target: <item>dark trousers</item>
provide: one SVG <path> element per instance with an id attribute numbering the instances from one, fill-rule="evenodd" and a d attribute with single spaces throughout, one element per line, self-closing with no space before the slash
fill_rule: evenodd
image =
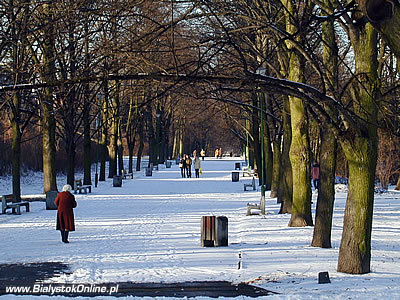
<path id="1" fill-rule="evenodd" d="M 200 174 L 199 170 L 200 171 L 199 169 L 195 169 L 195 177 L 198 178 L 199 178 L 199 172 Z"/>
<path id="2" fill-rule="evenodd" d="M 191 178 L 191 166 L 187 166 L 186 168 L 187 174 L 187 178 Z"/>
<path id="3" fill-rule="evenodd" d="M 182 167 L 181 170 L 181 174 L 182 178 L 185 178 L 185 168 Z"/>
<path id="4" fill-rule="evenodd" d="M 319 179 L 313 179 L 313 184 L 315 189 L 319 189 Z"/>

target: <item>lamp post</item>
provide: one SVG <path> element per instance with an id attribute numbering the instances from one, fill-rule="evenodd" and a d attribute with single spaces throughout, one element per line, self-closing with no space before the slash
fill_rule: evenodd
<path id="1" fill-rule="evenodd" d="M 96 151 L 96 155 L 95 174 L 95 187 L 99 186 L 98 185 L 98 170 L 99 154 L 100 136 L 100 121 L 99 116 L 96 116 L 95 122 L 97 134 L 97 140 Z M 98 98 L 100 102 L 103 98 L 103 96 L 102 94 L 98 94 Z"/>
<path id="2" fill-rule="evenodd" d="M 97 115 L 96 120 L 96 125 L 97 137 L 96 154 L 95 174 L 95 187 L 99 186 L 98 185 L 98 166 L 99 154 L 98 156 L 99 140 L 100 135 L 99 132 L 99 119 Z"/>
<path id="3" fill-rule="evenodd" d="M 261 202 L 261 214 L 265 215 L 265 178 L 264 174 L 265 170 L 264 171 L 265 166 L 264 159 L 264 112 L 263 114 L 264 108 L 264 101 L 259 92 L 258 97 L 258 98 L 260 102 L 260 123 L 261 129 L 260 127 L 261 143 L 261 199 L 260 204 Z M 261 75 L 265 75 L 266 69 L 262 67 L 261 67 L 259 68 L 258 68 L 256 73 Z"/>
<path id="4" fill-rule="evenodd" d="M 160 128 L 161 130 L 160 117 L 161 115 L 159 110 L 157 107 L 156 118 L 156 149 L 155 153 L 156 157 L 155 157 L 157 165 L 160 163 L 160 149 L 161 151 L 160 142 Z"/>

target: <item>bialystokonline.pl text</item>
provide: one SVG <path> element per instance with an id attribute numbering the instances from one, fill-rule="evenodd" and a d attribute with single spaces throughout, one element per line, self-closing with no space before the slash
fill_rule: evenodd
<path id="1" fill-rule="evenodd" d="M 66 294 L 77 295 L 81 294 L 104 295 L 112 295 L 118 293 L 119 285 L 111 286 L 99 285 L 77 284 L 35 284 L 32 286 L 10 286 L 6 287 L 6 293 L 11 294 L 48 295 Z"/>

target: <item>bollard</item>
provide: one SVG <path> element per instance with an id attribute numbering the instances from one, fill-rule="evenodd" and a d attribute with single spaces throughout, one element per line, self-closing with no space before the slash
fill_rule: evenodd
<path id="1" fill-rule="evenodd" d="M 235 165 L 235 170 L 240 170 L 241 168 L 241 163 L 240 162 L 236 162 Z"/>

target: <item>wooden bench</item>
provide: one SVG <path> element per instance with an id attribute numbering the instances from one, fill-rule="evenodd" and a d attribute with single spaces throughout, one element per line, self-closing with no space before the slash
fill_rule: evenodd
<path id="1" fill-rule="evenodd" d="M 91 185 L 82 185 L 82 181 L 80 178 L 79 180 L 75 180 L 74 185 L 74 192 L 76 195 L 79 191 L 79 194 L 83 193 L 84 194 L 91 193 Z"/>
<path id="2" fill-rule="evenodd" d="M 7 209 L 12 209 L 12 213 L 20 215 L 21 213 L 20 207 L 23 206 L 25 206 L 26 212 L 29 212 L 30 211 L 29 206 L 29 202 L 23 201 L 17 201 L 16 197 L 12 194 L 8 194 L 10 195 L 2 195 L 2 214 L 5 214 Z"/>
<path id="3" fill-rule="evenodd" d="M 256 190 L 255 178 L 253 176 L 251 183 L 244 183 L 244 191 L 247 191 L 247 188 L 252 188 L 252 190 Z"/>
<path id="4" fill-rule="evenodd" d="M 122 178 L 125 179 L 129 179 L 127 178 L 133 179 L 133 173 L 130 173 L 125 170 L 122 170 Z"/>
<path id="5" fill-rule="evenodd" d="M 259 210 L 263 216 L 264 214 L 265 216 L 265 197 L 262 196 L 260 202 L 260 204 L 252 203 L 248 203 L 247 206 L 247 216 L 250 216 L 252 214 L 251 211 L 252 209 Z"/>
<path id="6" fill-rule="evenodd" d="M 247 177 L 245 176 L 251 177 L 255 175 L 255 174 L 254 170 L 253 170 L 248 167 L 242 167 L 243 175 L 243 177 Z"/>

